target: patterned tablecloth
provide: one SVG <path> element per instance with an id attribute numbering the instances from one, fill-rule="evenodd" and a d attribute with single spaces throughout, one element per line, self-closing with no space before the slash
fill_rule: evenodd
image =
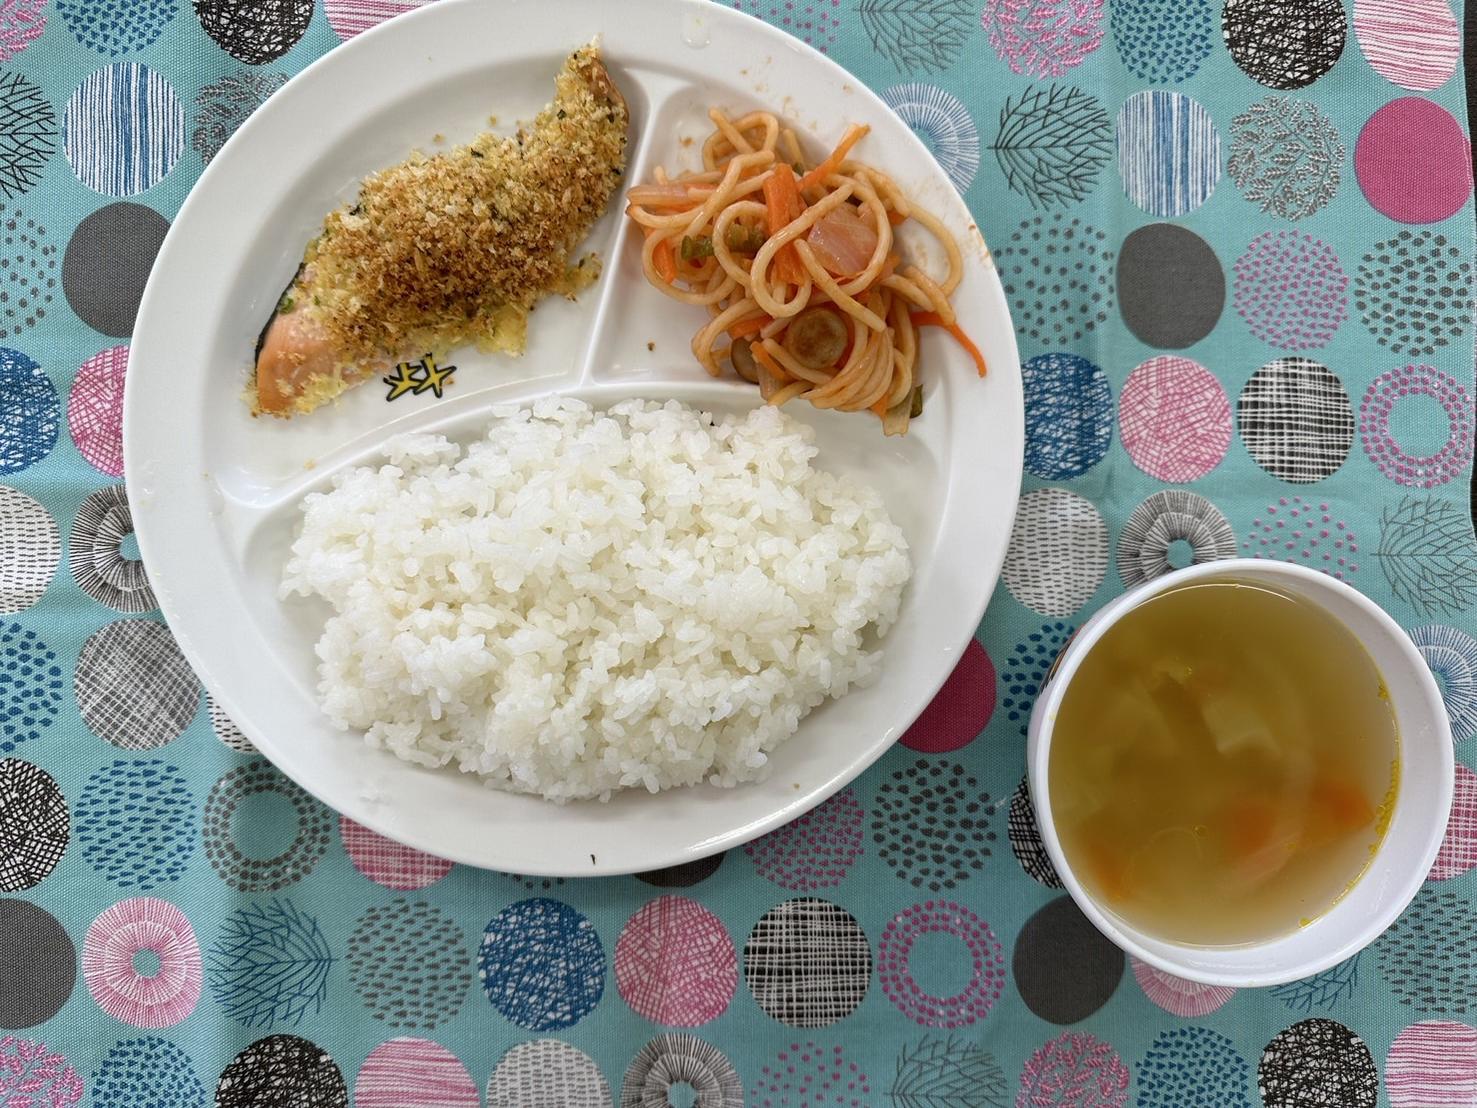
<path id="1" fill-rule="evenodd" d="M 1455 817 L 1431 879 L 1406 915 L 1367 952 L 1309 981 L 1258 992 L 1194 986 L 1129 961 L 1085 923 L 1044 858 L 1022 782 L 1024 722 L 1043 671 L 1077 622 L 1123 588 L 1186 561 L 1244 554 L 1310 563 L 1374 595 L 1406 625 L 1443 685 L 1462 762 L 1477 753 L 1477 558 L 1466 501 L 1473 433 L 1472 203 L 1457 16 L 1437 0 L 905 0 L 739 0 L 739 6 L 824 50 L 872 84 L 929 144 L 986 229 L 1011 299 L 1026 365 L 1029 476 L 1001 589 L 954 677 L 894 752 L 818 811 L 722 859 L 636 878 L 568 882 L 471 871 L 396 846 L 320 807 L 261 760 L 210 702 L 175 649 L 133 550 L 119 439 L 120 404 L 138 298 L 163 234 L 202 167 L 247 114 L 306 63 L 416 0 L 3 0 L 0 30 L 0 778 L 0 1104 L 114 1108 L 404 1106 L 893 1106 L 1406 1108 L 1477 1104 L 1477 775 L 1459 765 Z"/>

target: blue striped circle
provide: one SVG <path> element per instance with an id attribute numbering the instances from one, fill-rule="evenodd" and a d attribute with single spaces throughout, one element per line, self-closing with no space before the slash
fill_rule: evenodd
<path id="1" fill-rule="evenodd" d="M 72 169 L 82 183 L 105 195 L 121 197 L 136 194 L 154 186 L 172 170 L 183 151 L 186 133 L 184 108 L 170 83 L 155 71 L 136 63 L 117 63 L 96 71 L 86 77 L 66 104 L 64 123 L 64 149 Z"/>
<path id="2" fill-rule="evenodd" d="M 1209 112 L 1197 101 L 1185 94 L 1156 90 L 1133 94 L 1123 105 L 1117 118 L 1117 151 L 1119 168 L 1127 198 L 1147 212 L 1158 217 L 1182 217 L 1200 206 L 1211 196 L 1221 176 L 1221 137 Z"/>

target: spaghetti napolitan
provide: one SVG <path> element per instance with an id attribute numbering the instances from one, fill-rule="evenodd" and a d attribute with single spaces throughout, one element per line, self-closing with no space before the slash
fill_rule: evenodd
<path id="1" fill-rule="evenodd" d="M 758 385 L 766 402 L 777 405 L 801 398 L 820 408 L 874 412 L 888 434 L 904 434 L 921 409 L 921 390 L 916 378 L 919 327 L 944 327 L 968 351 L 983 377 L 987 368 L 980 352 L 959 327 L 950 299 L 964 272 L 957 241 L 934 215 L 911 203 L 889 176 L 848 156 L 870 128 L 854 123 L 824 161 L 806 170 L 796 135 L 771 113 L 756 111 L 732 120 L 716 108 L 708 113 L 715 127 L 702 146 L 703 169 L 670 178 L 658 167 L 654 182 L 629 189 L 627 215 L 643 229 L 642 265 L 648 281 L 669 297 L 706 308 L 710 320 L 693 337 L 691 350 L 710 375 L 721 376 L 726 362 L 740 376 Z M 943 245 L 949 271 L 938 279 L 902 257 L 895 230 L 912 220 Z"/>

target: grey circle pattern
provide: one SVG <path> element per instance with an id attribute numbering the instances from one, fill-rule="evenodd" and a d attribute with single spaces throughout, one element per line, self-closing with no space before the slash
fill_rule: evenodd
<path id="1" fill-rule="evenodd" d="M 1340 379 L 1324 365 L 1304 357 L 1284 357 L 1262 366 L 1253 374 L 1239 396 L 1236 409 L 1237 428 L 1250 455 L 1266 472 L 1289 483 L 1310 484 L 1334 474 L 1346 459 L 1354 441 L 1355 419 L 1349 397 Z"/>
<path id="2" fill-rule="evenodd" d="M 82 718 L 92 732 L 109 743 L 127 750 L 157 749 L 177 738 L 198 712 L 200 685 L 165 624 L 148 620 L 132 619 L 113 622 L 91 636 L 81 650 L 74 677 L 74 690 Z"/>
<path id="3" fill-rule="evenodd" d="M 466 934 L 449 914 L 428 903 L 399 899 L 387 905 L 371 907 L 360 917 L 349 940 L 348 960 L 351 982 L 373 1017 L 395 1026 L 428 1031 L 454 1017 L 464 1002 L 470 983 L 467 968 L 471 961 L 471 949 Z"/>
<path id="4" fill-rule="evenodd" d="M 130 337 L 147 279 L 170 223 L 155 210 L 134 202 L 115 202 L 92 212 L 79 223 L 68 243 L 62 264 L 62 283 L 68 303 L 84 323 L 108 337 Z"/>
<path id="5" fill-rule="evenodd" d="M 33 498 L 9 486 L 0 486 L 0 613 L 16 613 L 30 607 L 41 598 L 54 577 L 61 556 L 61 543 L 58 528 L 47 509 Z"/>
<path id="6" fill-rule="evenodd" d="M 0 212 L 0 282 L 0 340 L 12 339 L 27 331 L 45 318 L 56 295 L 57 246 L 49 240 L 45 227 L 19 209 L 7 208 Z"/>
<path id="7" fill-rule="evenodd" d="M 687 1084 L 694 1094 L 693 1108 L 744 1108 L 744 1090 L 738 1074 L 731 1062 L 719 1049 L 692 1034 L 680 1032 L 662 1034 L 648 1042 L 628 1065 L 622 1085 L 620 1108 L 670 1108 L 669 1090 L 675 1085 Z"/>
<path id="8" fill-rule="evenodd" d="M 1024 872 L 1036 882 L 1050 889 L 1063 889 L 1063 883 L 1054 866 L 1043 842 L 1027 778 L 1023 778 L 1011 799 L 1008 815 L 1008 835 L 1012 851 Z"/>
<path id="9" fill-rule="evenodd" d="M 1021 605 L 1048 617 L 1069 617 L 1087 603 L 1100 586 L 1107 571 L 1109 543 L 1107 525 L 1097 507 L 1089 499 L 1059 487 L 1029 491 L 1020 498 L 1001 574 L 1010 593 Z"/>
<path id="10" fill-rule="evenodd" d="M 1472 320 L 1472 264 L 1460 244 L 1440 232 L 1402 230 L 1389 239 L 1381 241 L 1363 256 L 1354 281 L 1354 305 L 1374 339 L 1397 354 L 1426 357 L 1448 346 L 1467 332 Z"/>
<path id="11" fill-rule="evenodd" d="M 1125 585 L 1130 588 L 1169 572 L 1172 568 L 1170 553 L 1173 543 L 1181 541 L 1188 543 L 1192 551 L 1192 564 L 1234 558 L 1238 550 L 1235 533 L 1226 516 L 1206 498 L 1186 490 L 1170 489 L 1152 494 L 1134 509 L 1120 534 L 1117 551 L 1119 571 Z"/>
<path id="12" fill-rule="evenodd" d="M 134 529 L 125 485 L 119 484 L 101 489 L 89 496 L 79 508 L 69 539 L 68 561 L 72 576 L 83 592 L 104 605 L 127 614 L 142 614 L 157 608 L 157 602 L 142 561 L 124 557 L 121 544 Z"/>
<path id="13" fill-rule="evenodd" d="M 15 892 L 36 886 L 51 873 L 65 852 L 70 838 L 70 816 L 65 798 L 55 780 L 42 769 L 22 759 L 8 758 L 0 761 L 0 891 Z"/>
<path id="14" fill-rule="evenodd" d="M 1345 151 L 1338 129 L 1313 102 L 1273 94 L 1253 104 L 1233 119 L 1227 172 L 1247 200 L 1258 205 L 1263 212 L 1291 220 L 1308 217 L 1327 205 L 1337 193 Z"/>
<path id="15" fill-rule="evenodd" d="M 868 940 L 858 921 L 845 909 L 821 898 L 805 897 L 785 901 L 765 913 L 751 931 L 743 950 L 744 978 L 758 1006 L 780 1023 L 799 1028 L 827 1027 L 851 1014 L 865 997 L 871 977 L 872 957 Z"/>
<path id="16" fill-rule="evenodd" d="M 213 697 L 207 693 L 207 711 L 215 735 L 223 745 L 239 753 L 248 754 L 256 753 L 255 747 L 247 737 L 229 717 Z"/>
<path id="17" fill-rule="evenodd" d="M 492 1074 L 487 1088 L 487 1108 L 611 1108 L 613 1102 L 609 1086 L 596 1063 L 585 1053 L 572 1045 L 556 1039 L 543 1039 L 518 1044 L 507 1051 Z"/>
<path id="18" fill-rule="evenodd" d="M 1092 925 L 1069 897 L 1061 897 L 1045 905 L 1027 920 L 1015 943 L 1012 971 L 1020 996 L 1030 1010 L 1045 1021 L 1061 1025 L 1072 1024 L 1090 1016 L 1108 1002 L 1120 982 L 1125 968 L 1125 955 Z"/>
<path id="19" fill-rule="evenodd" d="M 1477 995 L 1477 907 L 1469 897 L 1455 891 L 1439 890 L 1428 884 L 1374 946 L 1378 964 L 1397 1002 L 1420 1012 L 1423 1018 L 1463 1019 L 1470 1013 L 1473 997 Z"/>
<path id="20" fill-rule="evenodd" d="M 210 792 L 204 807 L 202 837 L 205 854 L 222 879 L 234 888 L 249 892 L 277 891 L 309 875 L 316 867 L 328 848 L 334 822 L 327 809 L 262 758 L 222 775 Z M 296 811 L 295 835 L 291 844 L 277 856 L 263 859 L 248 855 L 233 841 L 232 820 L 241 804 L 252 796 L 270 793 L 282 796 Z"/>
<path id="21" fill-rule="evenodd" d="M 196 98 L 196 114 L 191 139 L 193 149 L 200 155 L 203 163 L 208 165 L 238 127 L 275 92 L 285 84 L 287 78 L 282 74 L 247 70 L 224 76 L 204 86 Z"/>
<path id="22" fill-rule="evenodd" d="M 43 908 L 22 900 L 0 898 L 0 932 L 13 940 L 0 946 L 0 1028 L 18 1030 L 44 1022 L 56 1014 L 71 994 L 76 978 L 76 951 L 73 942 L 57 919 Z"/>
<path id="23" fill-rule="evenodd" d="M 1114 256 L 1107 234 L 1074 217 L 1037 215 L 1012 232 L 1005 244 L 992 250 L 1005 292 L 1011 303 L 1016 326 L 1023 336 L 1051 346 L 1071 346 L 1107 321 L 1112 304 L 1111 270 Z"/>
<path id="24" fill-rule="evenodd" d="M 872 838 L 879 856 L 901 878 L 916 888 L 936 893 L 951 890 L 985 866 L 997 835 L 988 825 L 994 810 L 988 793 L 983 791 L 975 777 L 957 762 L 920 757 L 879 785 L 872 807 Z"/>
<path id="25" fill-rule="evenodd" d="M 1226 287 L 1224 271 L 1213 249 L 1197 233 L 1176 224 L 1156 223 L 1135 229 L 1124 239 L 1117 264 L 1117 293 L 1124 322 L 1137 338 L 1151 347 L 1169 350 L 1185 349 L 1204 338 L 1215 328 L 1225 303 Z"/>

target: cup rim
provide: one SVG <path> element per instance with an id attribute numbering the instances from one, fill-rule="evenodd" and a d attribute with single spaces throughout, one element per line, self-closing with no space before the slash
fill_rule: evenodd
<path id="1" fill-rule="evenodd" d="M 1134 587 L 1100 609 L 1070 638 L 1046 674 L 1030 719 L 1027 754 L 1029 782 L 1041 841 L 1068 894 L 1098 930 L 1136 960 L 1199 984 L 1235 987 L 1258 987 L 1283 984 L 1326 970 L 1370 945 L 1405 911 L 1425 882 L 1445 837 L 1454 787 L 1455 759 L 1447 712 L 1434 676 L 1404 628 L 1383 608 L 1348 583 L 1299 564 L 1252 558 L 1238 558 L 1205 562 L 1169 572 Z M 1284 940 L 1287 935 L 1234 946 L 1196 946 L 1159 938 L 1125 924 L 1101 907 L 1079 882 L 1063 851 L 1052 817 L 1049 784 L 1049 756 L 1055 716 L 1073 677 L 1090 650 L 1125 614 L 1157 595 L 1197 580 L 1217 577 L 1294 581 L 1340 595 L 1367 614 L 1389 637 L 1420 693 L 1416 699 L 1428 709 L 1436 729 L 1434 749 L 1441 802 L 1429 810 L 1419 865 L 1409 866 L 1382 910 L 1367 917 L 1346 939 L 1318 955 L 1274 969 L 1206 971 L 1165 956 L 1140 939 L 1193 952 L 1210 950 L 1245 951 L 1264 949 Z M 1382 838 L 1370 865 L 1387 846 Z M 1410 750 L 1402 742 L 1402 768 Z M 1337 905 L 1319 918 L 1328 918 Z"/>

